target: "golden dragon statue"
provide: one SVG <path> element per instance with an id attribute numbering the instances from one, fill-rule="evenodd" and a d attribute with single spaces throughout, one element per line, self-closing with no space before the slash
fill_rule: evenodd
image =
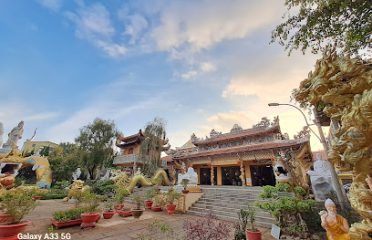
<path id="1" fill-rule="evenodd" d="M 129 176 L 125 173 L 118 171 L 117 171 L 113 173 L 113 177 L 110 179 L 114 180 L 115 184 L 118 186 L 125 188 L 130 192 L 133 192 L 134 188 L 138 185 L 145 187 L 147 187 L 155 185 L 172 185 L 172 181 L 170 181 L 166 172 L 164 169 L 159 168 L 156 172 L 152 178 L 148 178 L 141 173 L 137 173 L 132 177 Z"/>
<path id="2" fill-rule="evenodd" d="M 363 218 L 362 222 L 352 224 L 349 232 L 351 239 L 356 240 L 369 239 L 372 234 L 372 190 L 368 183 L 372 172 L 372 59 L 364 60 L 347 56 L 339 56 L 331 50 L 325 54 L 323 58 L 317 61 L 314 71 L 309 73 L 308 78 L 301 82 L 300 87 L 293 91 L 294 98 L 303 105 L 310 105 L 318 108 L 323 108 L 323 112 L 331 118 L 332 122 L 338 125 L 335 129 L 334 135 L 331 141 L 331 148 L 328 154 L 328 158 L 336 165 L 348 166 L 352 170 L 353 180 L 348 197 L 352 206 Z"/>
<path id="3" fill-rule="evenodd" d="M 9 189 L 13 187 L 15 182 L 15 178 L 21 168 L 32 166 L 32 168 L 35 172 L 37 181 L 36 185 L 40 188 L 50 188 L 52 177 L 50 165 L 48 159 L 44 157 L 35 155 L 29 156 L 22 156 L 21 152 L 18 149 L 17 145 L 17 141 L 22 137 L 23 131 L 23 126 L 24 124 L 22 120 L 16 127 L 14 127 L 8 135 L 8 139 L 6 143 L 0 145 L 0 189 Z"/>

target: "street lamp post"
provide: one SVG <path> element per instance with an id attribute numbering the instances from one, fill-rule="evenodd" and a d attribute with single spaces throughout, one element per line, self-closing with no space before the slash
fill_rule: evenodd
<path id="1" fill-rule="evenodd" d="M 313 111 L 315 119 L 315 124 L 309 124 L 305 115 L 301 109 L 294 105 L 290 104 L 273 103 L 269 103 L 268 106 L 272 107 L 273 106 L 279 106 L 283 105 L 290 106 L 298 110 L 303 116 L 305 120 L 307 126 L 322 144 L 324 149 L 328 155 L 328 151 L 329 149 L 322 129 L 316 112 L 314 108 Z M 346 209 L 347 204 L 347 200 L 345 198 L 345 194 L 338 179 L 338 177 L 333 165 L 331 162 L 331 176 L 334 188 L 335 188 L 336 194 L 342 209 Z M 319 135 L 309 127 L 312 125 L 316 125 L 318 129 L 319 133 Z M 328 156 L 327 158 L 328 161 Z"/>

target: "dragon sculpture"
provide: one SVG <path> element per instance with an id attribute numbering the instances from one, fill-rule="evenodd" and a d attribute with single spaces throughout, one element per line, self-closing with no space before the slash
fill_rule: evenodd
<path id="1" fill-rule="evenodd" d="M 115 183 L 118 186 L 125 188 L 130 192 L 133 192 L 134 188 L 138 185 L 140 185 L 144 187 L 152 186 L 157 184 L 168 185 L 172 185 L 172 183 L 169 179 L 167 174 L 164 169 L 159 168 L 156 172 L 152 178 L 150 179 L 146 177 L 141 173 L 137 173 L 132 177 L 129 176 L 125 173 L 119 171 L 115 172 L 111 178 Z"/>
<path id="2" fill-rule="evenodd" d="M 44 157 L 34 155 L 26 157 L 22 155 L 17 146 L 17 141 L 22 137 L 23 131 L 23 121 L 21 121 L 16 127 L 12 129 L 8 136 L 8 141 L 2 145 L 3 147 L 0 146 L 0 188 L 10 189 L 14 186 L 15 178 L 21 168 L 31 166 L 35 172 L 37 181 L 36 185 L 40 188 L 50 188 L 52 180 L 50 165 L 48 159 Z"/>
<path id="3" fill-rule="evenodd" d="M 338 123 L 340 127 L 336 128 L 331 141 L 331 148 L 328 154 L 328 158 L 335 164 L 342 164 L 351 168 L 353 175 L 353 182 L 348 196 L 352 207 L 362 216 L 363 222 L 351 224 L 350 235 L 353 240 L 371 239 L 372 229 L 372 191 L 367 185 L 366 180 L 372 171 L 372 63 L 371 59 L 365 60 L 338 55 L 332 51 L 328 51 L 321 59 L 317 61 L 314 71 L 309 73 L 308 78 L 302 81 L 299 88 L 293 91 L 294 98 L 303 106 L 314 106 L 319 110 L 323 110 L 324 113 L 331 118 L 332 123 Z"/>

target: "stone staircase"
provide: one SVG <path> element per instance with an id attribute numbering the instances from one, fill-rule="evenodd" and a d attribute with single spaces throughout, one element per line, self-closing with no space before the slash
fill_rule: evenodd
<path id="1" fill-rule="evenodd" d="M 234 222 L 238 220 L 238 212 L 243 208 L 247 208 L 248 203 L 251 206 L 256 208 L 256 225 L 263 227 L 271 228 L 271 224 L 275 222 L 274 218 L 268 213 L 260 209 L 255 207 L 255 201 L 263 201 L 257 197 L 261 191 L 261 187 L 244 187 L 222 186 L 202 186 L 203 196 L 195 203 L 192 206 L 187 213 L 194 215 L 202 216 L 210 211 L 220 219 Z"/>

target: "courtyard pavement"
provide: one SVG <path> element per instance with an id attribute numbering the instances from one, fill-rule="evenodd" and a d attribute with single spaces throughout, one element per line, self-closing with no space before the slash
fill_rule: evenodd
<path id="1" fill-rule="evenodd" d="M 123 218 L 116 215 L 111 219 L 107 220 L 101 218 L 96 227 L 91 229 L 81 230 L 79 226 L 59 229 L 51 231 L 51 220 L 53 212 L 61 210 L 65 210 L 74 206 L 61 200 L 37 200 L 37 206 L 30 214 L 26 216 L 25 220 L 30 220 L 33 222 L 28 227 L 24 233 L 36 234 L 57 233 L 59 234 L 59 239 L 62 239 L 62 233 L 66 234 L 67 233 L 71 234 L 71 239 L 76 240 L 99 240 L 103 239 L 114 240 L 118 239 L 125 240 L 130 240 L 139 239 L 139 234 L 146 234 L 148 231 L 148 226 L 157 219 L 172 226 L 175 232 L 183 232 L 183 223 L 185 219 L 195 220 L 202 217 L 193 216 L 186 214 L 176 214 L 172 216 L 167 215 L 165 211 L 161 212 L 154 212 L 146 210 L 139 220 L 132 217 Z M 275 239 L 270 236 L 270 229 L 260 229 L 263 234 L 262 240 L 270 240 Z M 234 229 L 234 223 L 222 221 L 225 224 L 231 225 L 232 230 L 230 239 L 233 239 Z"/>

